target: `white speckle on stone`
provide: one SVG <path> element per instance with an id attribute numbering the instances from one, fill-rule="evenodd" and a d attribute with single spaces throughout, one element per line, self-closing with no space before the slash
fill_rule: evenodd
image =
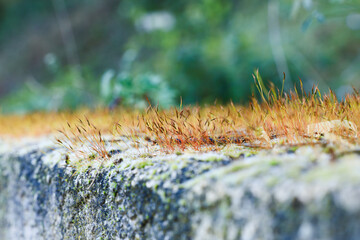
<path id="1" fill-rule="evenodd" d="M 306 221 L 301 224 L 301 225 L 298 232 L 298 239 L 301 240 L 305 240 L 314 239 L 314 235 L 313 233 L 314 231 L 312 225 L 307 221 Z"/>
<path id="2" fill-rule="evenodd" d="M 277 186 L 276 186 L 274 194 L 275 195 L 275 199 L 281 203 L 287 202 L 291 200 L 293 195 L 294 189 L 294 182 L 291 180 L 285 180 Z"/>
<path id="3" fill-rule="evenodd" d="M 340 191 L 338 196 L 337 199 L 339 201 L 340 205 L 344 207 L 349 213 L 355 213 L 360 211 L 360 202 L 358 196 L 360 196 L 360 189 L 358 188 L 351 188 L 344 186 L 342 190 L 343 191 Z"/>
<path id="4" fill-rule="evenodd" d="M 242 240 L 252 240 L 257 238 L 255 238 L 256 234 L 257 226 L 258 225 L 257 221 L 249 221 L 244 227 L 242 233 Z"/>

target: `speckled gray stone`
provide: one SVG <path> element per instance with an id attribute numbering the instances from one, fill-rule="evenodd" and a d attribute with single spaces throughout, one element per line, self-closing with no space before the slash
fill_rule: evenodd
<path id="1" fill-rule="evenodd" d="M 287 149 L 279 149 L 256 151 L 242 147 L 233 146 L 217 153 L 153 154 L 147 152 L 133 153 L 131 148 L 114 151 L 111 159 L 103 164 L 85 164 L 65 163 L 66 151 L 50 142 L 41 145 L 34 140 L 16 146 L 0 149 L 0 239 L 207 239 L 242 239 L 246 240 L 265 239 L 360 239 L 360 157 L 351 151 L 340 155 L 335 159 L 324 147 L 316 146 L 299 148 L 295 151 Z M 114 146 L 109 144 L 108 148 L 115 150 Z"/>

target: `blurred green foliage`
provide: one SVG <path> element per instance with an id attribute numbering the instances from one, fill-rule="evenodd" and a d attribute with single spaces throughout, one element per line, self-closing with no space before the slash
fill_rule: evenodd
<path id="1" fill-rule="evenodd" d="M 34 111 L 56 111 L 73 109 L 84 106 L 96 106 L 98 100 L 96 96 L 98 94 L 92 89 L 86 88 L 83 84 L 83 79 L 79 76 L 77 71 L 73 69 L 63 69 L 60 73 L 56 75 L 55 80 L 50 84 L 45 85 L 47 86 L 42 85 L 33 79 L 28 79 L 22 88 L 6 98 L 1 105 L 1 111 L 5 113 L 9 113 L 13 112 L 22 114 Z M 83 73 L 86 78 L 93 81 L 91 74 Z"/>
<path id="2" fill-rule="evenodd" d="M 123 55 L 121 71 L 117 72 L 113 70 L 107 70 L 101 78 L 100 95 L 106 105 L 113 109 L 117 105 L 122 105 L 128 107 L 132 107 L 144 109 L 148 106 L 149 102 L 152 105 L 158 105 L 165 108 L 172 106 L 175 102 L 175 92 L 161 76 L 151 73 L 136 73 L 132 71 L 132 67 L 137 55 L 135 51 L 129 50 Z"/>
<path id="3" fill-rule="evenodd" d="M 62 45 L 54 41 L 54 48 L 37 61 L 45 60 L 42 68 L 31 67 L 30 74 L 24 73 L 22 82 L 16 91 L 2 101 L 1 108 L 3 112 L 62 109 L 73 108 L 84 105 L 96 106 L 100 104 L 111 107 L 114 103 L 132 107 L 146 107 L 146 97 L 151 103 L 166 107 L 176 104 L 181 95 L 185 104 L 221 102 L 227 102 L 231 99 L 235 102 L 245 102 L 250 98 L 253 83 L 252 74 L 258 67 L 265 82 L 272 81 L 279 86 L 282 82 L 282 72 L 286 73 L 287 77 L 285 89 L 288 89 L 298 82 L 299 77 L 303 80 L 305 88 L 317 83 L 321 89 L 331 87 L 341 96 L 353 86 L 360 87 L 358 79 L 360 74 L 360 23 L 356 20 L 360 10 L 360 3 L 356 0 L 270 0 L 265 2 L 260 0 L 226 1 L 213 0 L 179 1 L 163 0 L 159 1 L 141 0 L 104 1 L 98 0 L 85 1 L 39 0 L 30 2 L 23 0 L 11 1 L 1 0 L 0 4 L 1 20 L 0 27 L 0 41 L 3 45 L 17 34 L 15 27 L 19 25 L 23 30 L 28 25 L 37 25 L 37 21 L 24 21 L 20 19 L 53 19 L 57 16 L 67 16 L 72 24 L 71 29 L 67 28 L 67 34 L 60 31 L 58 38 L 64 41 Z M 53 7 L 60 1 L 64 3 L 66 14 Z M 66 41 L 73 33 L 76 43 L 76 48 Z M 19 62 L 19 68 L 24 68 L 34 63 L 30 61 Z M 45 31 L 42 37 L 48 46 L 50 38 Z M 57 19 L 50 28 L 61 24 L 64 19 Z M 78 56 L 78 62 L 70 60 Z"/>

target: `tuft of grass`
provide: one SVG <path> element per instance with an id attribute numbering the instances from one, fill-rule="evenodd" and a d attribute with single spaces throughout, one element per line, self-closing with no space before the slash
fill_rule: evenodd
<path id="1" fill-rule="evenodd" d="M 89 121 L 89 120 L 85 115 L 84 120 L 78 118 L 77 124 L 71 124 L 67 121 L 67 128 L 63 128 L 63 130 L 57 130 L 62 136 L 57 138 L 56 141 L 58 144 L 66 148 L 70 151 L 74 153 L 78 158 L 85 159 L 93 160 L 98 159 L 107 159 L 111 157 L 105 146 L 105 142 L 99 129 Z"/>
<path id="2" fill-rule="evenodd" d="M 357 127 L 359 123 L 360 112 L 359 103 L 360 99 L 358 91 L 348 95 L 339 102 L 334 92 L 330 89 L 328 94 L 322 95 L 315 85 L 309 93 L 304 91 L 301 80 L 299 91 L 295 88 L 288 93 L 276 89 L 272 83 L 267 89 L 257 71 L 254 75 L 255 84 L 260 96 L 260 100 L 253 95 L 249 106 L 237 106 L 232 102 L 224 106 L 193 107 L 177 108 L 166 111 L 161 111 L 156 108 L 150 107 L 140 120 L 140 125 L 145 133 L 153 137 L 155 142 L 160 145 L 163 149 L 173 151 L 189 149 L 200 150 L 205 146 L 215 150 L 225 144 L 235 144 L 259 148 L 271 148 L 277 145 L 285 145 L 294 146 L 308 144 L 316 144 L 327 140 L 335 141 L 342 139 L 352 143 L 357 143 Z"/>
<path id="3" fill-rule="evenodd" d="M 278 89 L 271 83 L 266 86 L 257 70 L 253 75 L 259 98 L 254 93 L 248 106 L 237 105 L 232 102 L 224 106 L 214 105 L 202 107 L 196 106 L 181 106 L 167 110 L 161 110 L 157 107 L 150 106 L 142 112 L 121 108 L 111 111 L 98 109 L 93 111 L 84 109 L 74 113 L 37 113 L 24 116 L 0 116 L 0 135 L 20 136 L 29 135 L 53 134 L 57 129 L 62 128 L 57 142 L 85 159 L 93 160 L 100 159 L 108 159 L 109 157 L 102 134 L 112 134 L 113 142 L 125 135 L 129 140 L 130 144 L 138 148 L 145 142 L 147 146 L 158 145 L 165 152 L 180 153 L 188 149 L 197 151 L 218 150 L 229 144 L 233 144 L 256 148 L 271 148 L 278 145 L 294 146 L 332 142 L 358 144 L 358 126 L 360 126 L 360 95 L 357 90 L 340 100 L 336 96 L 332 90 L 324 94 L 315 85 L 308 93 L 304 89 L 300 79 L 298 86 L 286 93 L 282 90 Z M 82 120 L 77 118 L 80 114 L 88 117 Z"/>

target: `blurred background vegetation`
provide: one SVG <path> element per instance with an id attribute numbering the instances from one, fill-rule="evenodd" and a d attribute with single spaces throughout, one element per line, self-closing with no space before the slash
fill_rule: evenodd
<path id="1" fill-rule="evenodd" d="M 166 0 L 106 0 L 0 0 L 0 112 L 5 113 L 25 113 L 37 110 L 52 110 L 73 109 L 83 106 L 93 107 L 104 106 L 112 108 L 118 105 L 140 108 L 147 106 L 147 101 L 165 107 L 178 104 L 181 96 L 185 104 L 226 103 L 231 99 L 235 102 L 242 103 L 248 101 L 252 91 L 252 74 L 257 67 L 265 81 L 271 81 L 280 86 L 284 71 L 286 75 L 285 89 L 290 89 L 302 79 L 307 90 L 315 84 L 325 91 L 330 87 L 341 97 L 360 86 L 360 2 L 356 0 L 225 0 L 184 0 L 180 1 Z"/>

